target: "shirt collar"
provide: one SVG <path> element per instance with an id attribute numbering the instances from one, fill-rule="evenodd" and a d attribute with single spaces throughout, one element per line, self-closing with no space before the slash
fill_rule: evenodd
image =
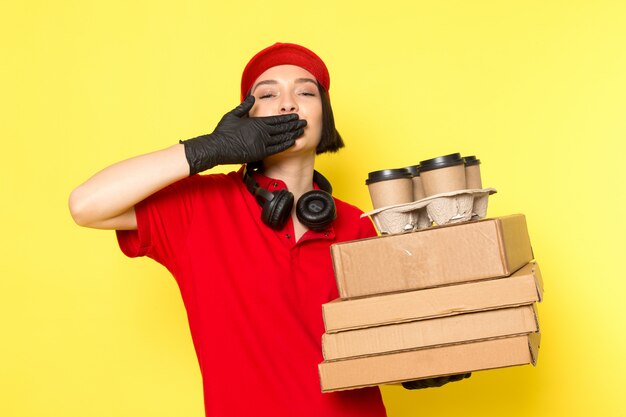
<path id="1" fill-rule="evenodd" d="M 252 176 L 252 177 L 258 184 L 261 187 L 272 191 L 284 189 L 288 189 L 286 185 L 282 180 L 269 177 L 257 170 L 255 170 L 248 174 Z M 239 171 L 239 175 L 243 177 L 243 172 L 246 166 L 242 166 Z M 313 182 L 313 189 L 320 189 L 317 183 Z"/>

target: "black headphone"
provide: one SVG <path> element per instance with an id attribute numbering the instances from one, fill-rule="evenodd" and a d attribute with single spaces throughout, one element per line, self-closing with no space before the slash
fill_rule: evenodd
<path id="1" fill-rule="evenodd" d="M 296 206 L 296 214 L 299 221 L 305 226 L 314 231 L 321 231 L 327 228 L 336 217 L 336 211 L 334 201 L 332 197 L 332 185 L 320 172 L 314 171 L 313 180 L 321 189 L 305 192 L 298 200 Z M 273 191 L 273 192 L 261 187 L 250 174 L 257 169 L 245 166 L 243 178 L 247 188 L 262 208 L 261 220 L 272 229 L 279 230 L 283 228 L 292 210 L 294 202 L 294 197 L 292 193 L 285 189 Z"/>

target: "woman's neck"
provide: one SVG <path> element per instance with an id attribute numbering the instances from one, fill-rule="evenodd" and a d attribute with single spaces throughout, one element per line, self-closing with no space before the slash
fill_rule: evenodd
<path id="1" fill-rule="evenodd" d="M 282 180 L 286 185 L 288 189 L 294 196 L 294 201 L 298 201 L 303 194 L 313 189 L 313 174 L 314 170 L 315 154 L 309 155 L 295 155 L 287 157 L 281 154 L 281 158 L 266 158 L 263 162 L 263 172 L 268 177 Z M 294 238 L 296 243 L 308 229 L 300 223 L 296 216 L 295 203 L 291 215 L 294 233 Z"/>
<path id="2" fill-rule="evenodd" d="M 296 202 L 302 194 L 313 189 L 313 178 L 315 154 L 308 156 L 297 155 L 297 157 L 289 158 L 282 158 L 279 160 L 271 158 L 264 159 L 262 171 L 268 177 L 282 180 L 286 185 L 289 191 L 294 194 Z"/>

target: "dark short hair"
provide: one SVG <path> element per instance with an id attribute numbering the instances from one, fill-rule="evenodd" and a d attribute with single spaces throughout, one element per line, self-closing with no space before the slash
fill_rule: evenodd
<path id="1" fill-rule="evenodd" d="M 340 135 L 335 126 L 334 117 L 329 96 L 325 89 L 318 83 L 318 88 L 321 100 L 322 108 L 322 126 L 321 139 L 316 150 L 316 154 L 328 153 L 333 153 L 344 147 L 345 145 Z"/>

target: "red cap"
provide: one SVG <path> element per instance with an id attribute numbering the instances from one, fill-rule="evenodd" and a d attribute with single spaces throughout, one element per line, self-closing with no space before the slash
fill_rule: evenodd
<path id="1" fill-rule="evenodd" d="M 275 43 L 275 44 L 260 51 L 248 62 L 243 72 L 241 82 L 241 100 L 243 101 L 257 78 L 269 68 L 280 65 L 295 65 L 305 69 L 311 73 L 324 88 L 328 92 L 330 85 L 330 78 L 328 70 L 326 66 L 319 56 L 310 50 L 300 45 L 289 43 Z"/>

